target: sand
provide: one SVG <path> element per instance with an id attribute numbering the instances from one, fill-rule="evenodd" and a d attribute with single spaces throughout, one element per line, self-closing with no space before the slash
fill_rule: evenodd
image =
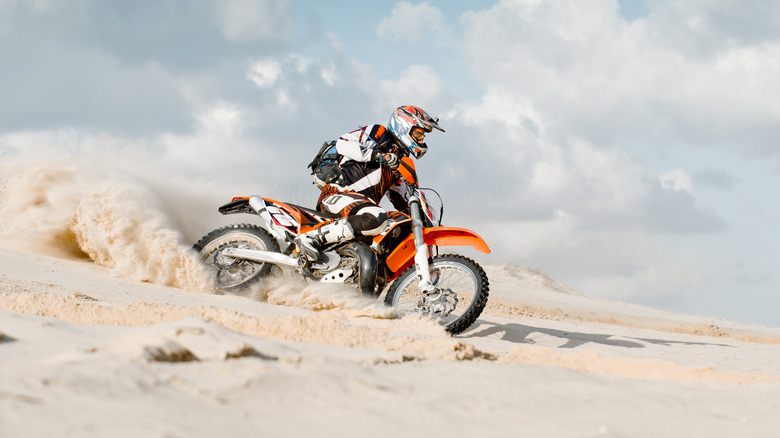
<path id="1" fill-rule="evenodd" d="M 215 436 L 395 436 L 400 434 L 452 436 L 775 436 L 780 428 L 780 330 L 713 319 L 705 319 L 590 298 L 561 288 L 539 273 L 510 266 L 489 266 L 492 304 L 475 326 L 461 336 L 451 337 L 426 320 L 396 319 L 380 305 L 333 288 L 322 289 L 290 281 L 262 294 L 264 299 L 191 291 L 111 275 L 109 269 L 86 260 L 73 260 L 0 249 L 0 360 L 3 378 L 0 387 L 0 437 L 101 436 L 202 437 Z M 272 304 L 274 293 L 284 296 L 283 304 Z"/>
<path id="2" fill-rule="evenodd" d="M 392 310 L 347 288 L 306 285 L 292 275 L 278 278 L 240 295 L 219 294 L 210 287 L 188 249 L 193 239 L 187 230 L 199 227 L 176 213 L 194 211 L 162 201 L 171 185 L 156 185 L 119 172 L 97 175 L 71 166 L 28 166 L 2 170 L 6 179 L 0 203 L 0 437 L 207 437 L 222 436 L 381 437 L 414 436 L 653 437 L 776 437 L 780 432 L 780 328 L 764 327 L 715 318 L 705 318 L 588 297 L 587 291 L 575 291 L 535 271 L 509 265 L 484 266 L 490 279 L 490 300 L 482 317 L 466 332 L 453 338 L 428 320 L 396 317 Z"/>

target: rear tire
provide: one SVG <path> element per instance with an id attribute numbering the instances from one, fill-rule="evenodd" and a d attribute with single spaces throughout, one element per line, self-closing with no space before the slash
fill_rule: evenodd
<path id="1" fill-rule="evenodd" d="M 454 310 L 448 315 L 438 319 L 438 323 L 445 327 L 446 331 L 452 334 L 458 334 L 469 328 L 477 319 L 486 305 L 489 293 L 489 282 L 486 274 L 479 264 L 464 256 L 452 254 L 448 254 L 432 257 L 431 271 L 438 270 L 438 275 L 433 284 L 457 298 L 457 303 Z M 418 312 L 416 305 L 422 297 L 422 293 L 418 285 L 418 279 L 414 264 L 401 275 L 395 279 L 385 297 L 385 303 L 403 312 Z"/>
<path id="2" fill-rule="evenodd" d="M 279 243 L 264 229 L 252 224 L 235 224 L 212 231 L 198 241 L 193 247 L 199 254 L 199 259 L 213 279 L 216 287 L 225 292 L 237 292 L 245 289 L 270 274 L 273 264 L 221 257 L 220 253 L 225 248 L 259 249 L 267 251 L 280 252 Z"/>

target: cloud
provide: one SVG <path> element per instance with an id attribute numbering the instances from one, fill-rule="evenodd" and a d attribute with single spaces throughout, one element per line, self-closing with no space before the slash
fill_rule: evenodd
<path id="1" fill-rule="evenodd" d="M 691 195 L 695 195 L 691 178 L 681 169 L 674 169 L 660 174 L 660 181 L 663 188 L 668 190 L 685 192 Z"/>
<path id="2" fill-rule="evenodd" d="M 279 63 L 272 59 L 256 60 L 251 64 L 247 76 L 257 87 L 263 89 L 272 87 L 276 82 L 278 80 L 281 73 L 281 67 Z"/>
<path id="3" fill-rule="evenodd" d="M 597 145 L 572 133 L 565 135 L 566 140 L 558 141 L 557 136 L 548 134 L 549 130 L 559 130 L 551 116 L 544 117 L 529 100 L 515 102 L 498 92 L 488 92 L 480 104 L 465 106 L 453 112 L 446 122 L 454 129 L 441 137 L 466 134 L 455 140 L 459 145 L 457 154 L 450 152 L 444 157 L 438 154 L 437 144 L 452 142 L 449 138 L 430 138 L 431 155 L 440 160 L 435 171 L 443 185 L 466 198 L 490 208 L 490 219 L 496 221 L 526 221 L 539 225 L 543 220 L 555 221 L 562 215 L 573 217 L 578 230 L 605 233 L 603 239 L 611 239 L 610 231 L 619 230 L 655 234 L 715 233 L 724 228 L 723 220 L 709 210 L 706 203 L 696 197 L 690 177 L 682 170 L 658 173 L 652 171 L 621 147 Z M 469 217 L 472 211 L 469 203 L 450 207 L 458 216 Z M 513 233 L 502 238 L 521 246 L 523 241 Z"/>
<path id="4" fill-rule="evenodd" d="M 780 101 L 771 97 L 780 94 L 780 84 L 775 79 L 780 73 L 780 44 L 775 31 L 767 27 L 754 37 L 729 38 L 732 33 L 741 35 L 746 19 L 736 22 L 726 19 L 732 8 L 728 2 L 685 3 L 663 2 L 645 19 L 629 23 L 618 16 L 613 1 L 590 2 L 587 6 L 568 2 L 519 2 L 501 1 L 490 9 L 464 15 L 464 53 L 475 79 L 490 87 L 500 84 L 512 98 L 531 101 L 542 114 L 554 114 L 558 124 L 596 144 L 613 144 L 635 138 L 646 138 L 662 143 L 705 144 L 725 148 L 734 145 L 767 155 L 777 155 L 773 139 L 780 135 L 780 129 L 774 121 L 780 113 Z M 711 28 L 705 29 L 691 28 L 691 8 L 695 10 Z M 757 3 L 749 6 L 751 17 L 763 14 L 763 6 L 774 17 L 776 7 Z M 689 39 L 706 43 L 688 44 Z"/>
<path id="5" fill-rule="evenodd" d="M 398 102 L 397 106 L 409 104 L 424 107 L 430 107 L 435 102 L 444 97 L 446 92 L 444 82 L 432 67 L 424 65 L 411 65 L 402 71 L 400 77 L 396 80 L 386 80 L 380 81 L 379 85 L 382 92 L 381 99 L 377 104 L 386 106 L 386 102 Z"/>
<path id="6" fill-rule="evenodd" d="M 130 66 L 123 65 L 113 58 L 97 53 L 64 52 L 48 54 L 32 61 L 11 65 L 0 74 L 0 92 L 6 100 L 15 104 L 0 106 L 0 130 L 36 129 L 40 127 L 52 127 L 78 126 L 89 128 L 111 126 L 118 130 L 127 130 L 142 135 L 151 131 L 162 129 L 175 129 L 183 127 L 180 115 L 188 106 L 181 82 L 156 65 Z"/>
<path id="7" fill-rule="evenodd" d="M 746 47 L 780 42 L 780 32 L 775 24 L 780 17 L 780 5 L 772 1 L 757 1 L 742 5 L 737 2 L 727 1 L 695 2 L 656 2 L 652 12 L 646 19 L 652 38 L 670 48 L 700 58 L 715 56 L 725 48 Z"/>
<path id="8" fill-rule="evenodd" d="M 602 1 L 581 5 L 577 3 L 501 1 L 489 9 L 464 15 L 464 54 L 475 78 L 486 90 L 480 103 L 464 105 L 456 112 L 462 123 L 482 132 L 471 143 L 488 145 L 479 153 L 486 157 L 470 161 L 475 173 L 488 173 L 496 185 L 511 181 L 513 191 L 497 197 L 502 205 L 533 203 L 534 217 L 552 217 L 553 211 L 567 211 L 581 219 L 583 224 L 597 224 L 609 212 L 611 226 L 661 233 L 712 233 L 724 229 L 724 222 L 694 190 L 691 172 L 681 169 L 660 172 L 647 166 L 648 151 L 658 150 L 660 154 L 681 154 L 688 148 L 715 148 L 777 154 L 768 149 L 780 132 L 775 122 L 778 104 L 775 95 L 779 45 L 766 35 L 761 45 L 753 45 L 748 37 L 731 44 L 720 40 L 714 53 L 701 52 L 698 58 L 687 57 L 683 49 L 665 43 L 658 33 L 658 14 L 674 16 L 680 26 L 686 26 L 682 7 L 671 1 L 658 6 L 646 18 L 629 22 L 620 18 L 614 2 Z M 730 8 L 716 2 L 695 8 L 708 17 L 722 17 Z"/>
<path id="9" fill-rule="evenodd" d="M 721 169 L 715 169 L 707 168 L 694 174 L 693 179 L 696 183 L 705 186 L 713 187 L 722 190 L 727 191 L 733 189 L 738 184 L 738 180 L 729 173 Z"/>
<path id="10" fill-rule="evenodd" d="M 291 3 L 287 0 L 222 0 L 216 4 L 219 27 L 224 37 L 230 42 L 243 42 L 260 40 L 267 41 L 273 41 L 285 38 L 294 30 L 294 23 L 291 12 Z"/>
<path id="11" fill-rule="evenodd" d="M 542 135 L 545 124 L 540 113 L 536 109 L 532 100 L 518 96 L 514 96 L 504 90 L 501 84 L 489 86 L 480 103 L 475 105 L 463 106 L 463 122 L 468 125 L 474 126 L 483 124 L 487 122 L 496 122 L 513 128 L 517 128 L 529 134 L 537 136 Z"/>
<path id="12" fill-rule="evenodd" d="M 409 2 L 401 1 L 395 5 L 389 17 L 383 19 L 376 28 L 377 35 L 391 40 L 412 43 L 421 43 L 418 50 L 414 50 L 412 45 L 407 52 L 411 63 L 415 62 L 415 56 L 422 60 L 436 46 L 447 44 L 447 40 L 451 33 L 440 10 L 427 2 L 416 4 Z"/>
<path id="13" fill-rule="evenodd" d="M 165 131 L 183 132 L 191 121 L 192 107 L 224 100 L 240 101 L 254 86 L 245 79 L 245 65 L 249 60 L 271 58 L 281 50 L 292 20 L 288 4 L 281 2 L 222 3 L 202 2 L 187 4 L 176 2 L 158 2 L 132 3 L 80 0 L 62 8 L 62 2 L 6 2 L 0 11 L 0 56 L 13 60 L 0 71 L 0 93 L 6 102 L 15 102 L 0 107 L 0 130 L 37 130 L 43 128 L 76 126 L 84 130 L 112 130 L 119 134 L 153 136 Z M 244 26 L 256 26 L 273 34 L 270 44 L 261 34 L 251 34 Z M 229 12 L 240 11 L 247 7 L 245 21 L 234 23 Z M 274 23 L 270 27 L 258 18 L 257 14 Z M 215 7 L 226 12 L 220 16 L 215 17 Z M 225 30 L 233 41 L 222 35 L 221 30 Z"/>

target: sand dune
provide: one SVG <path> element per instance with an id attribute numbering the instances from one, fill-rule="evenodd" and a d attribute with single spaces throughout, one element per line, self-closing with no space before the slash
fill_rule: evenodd
<path id="1" fill-rule="evenodd" d="M 241 295 L 224 295 L 212 290 L 189 251 L 190 236 L 162 199 L 164 190 L 120 171 L 98 176 L 71 166 L 26 166 L 3 173 L 8 178 L 0 197 L 0 367 L 0 437 L 126 437 L 299 436 L 529 436 L 540 437 L 777 436 L 780 424 L 780 330 L 714 318 L 703 318 L 592 298 L 556 282 L 535 271 L 508 265 L 486 266 L 491 285 L 489 305 L 474 327 L 454 338 L 426 319 L 397 318 L 391 310 L 346 288 L 307 285 L 291 277 L 277 278 Z"/>
<path id="2" fill-rule="evenodd" d="M 780 330 L 688 316 L 597 300 L 545 286 L 550 281 L 537 273 L 506 266 L 489 266 L 493 305 L 470 331 L 453 338 L 425 320 L 395 319 L 383 307 L 340 290 L 276 285 L 284 299 L 277 305 L 248 296 L 221 295 L 173 288 L 110 275 L 110 269 L 88 262 L 1 250 L 0 255 L 0 349 L 4 378 L 0 390 L 0 421 L 4 436 L 197 436 L 266 434 L 301 436 L 393 436 L 401 434 L 584 436 L 774 436 L 780 423 L 776 416 L 780 391 L 780 346 L 767 340 L 778 338 Z M 717 334 L 674 328 L 718 325 Z M 751 342 L 728 334 L 731 330 L 753 334 L 762 342 Z"/>

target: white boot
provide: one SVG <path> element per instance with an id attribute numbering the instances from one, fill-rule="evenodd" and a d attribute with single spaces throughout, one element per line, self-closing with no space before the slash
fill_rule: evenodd
<path id="1" fill-rule="evenodd" d="M 316 229 L 300 235 L 294 240 L 300 255 L 301 252 L 309 261 L 316 261 L 319 257 L 319 250 L 323 245 L 334 243 L 347 241 L 354 238 L 354 232 L 350 224 L 344 218 L 337 221 L 320 227 Z"/>

